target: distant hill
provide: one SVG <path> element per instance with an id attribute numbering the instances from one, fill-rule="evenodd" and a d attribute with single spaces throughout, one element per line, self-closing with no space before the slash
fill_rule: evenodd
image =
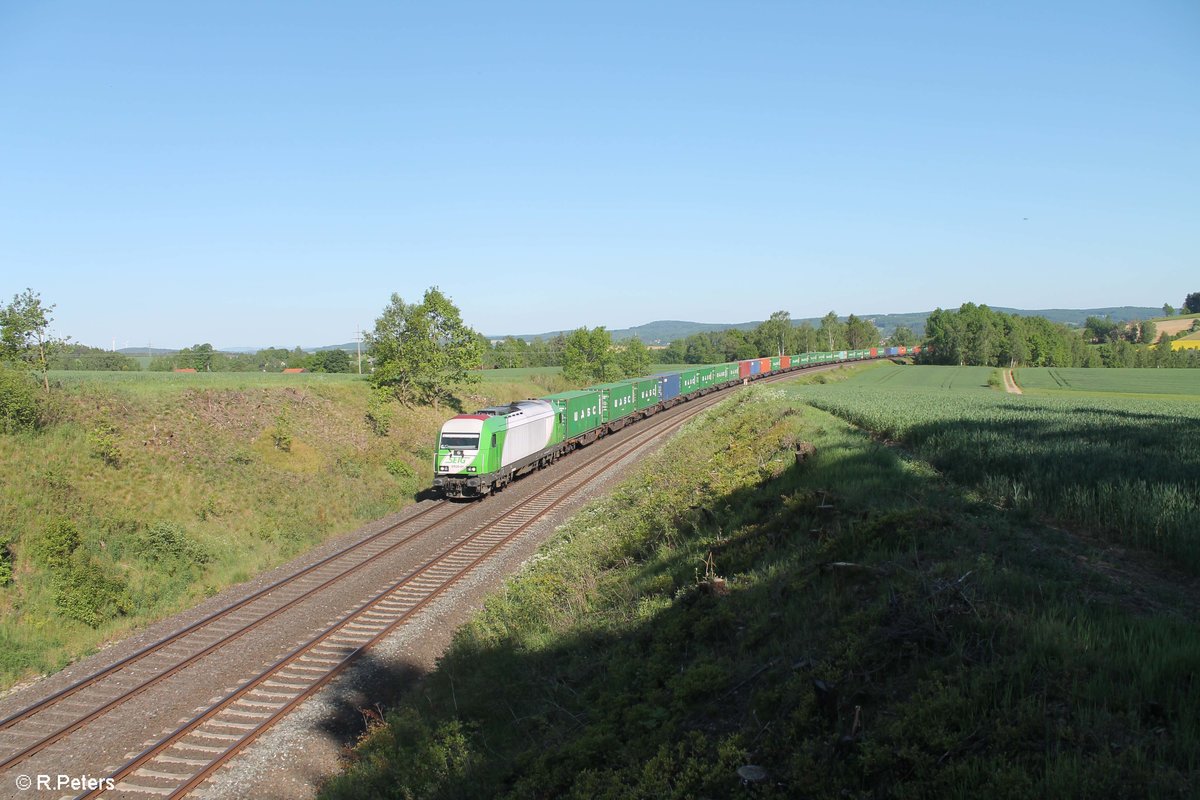
<path id="1" fill-rule="evenodd" d="M 611 330 L 614 340 L 618 341 L 636 336 L 647 344 L 663 344 L 705 331 L 733 329 L 749 330 L 759 325 L 763 321 L 754 321 L 735 323 L 708 323 L 673 320 L 660 320 L 629 328 Z M 992 306 L 995 311 L 1024 316 L 1043 316 L 1052 321 L 1081 328 L 1088 316 L 1111 316 L 1114 321 L 1123 322 L 1138 319 L 1148 319 L 1161 313 L 1161 308 L 1135 307 L 1118 307 L 1083 309 L 1054 309 L 1026 310 Z M 884 336 L 889 336 L 898 326 L 906 326 L 919 335 L 923 333 L 925 322 L 931 311 L 890 314 L 857 314 L 861 318 L 872 321 Z M 514 337 L 530 341 L 540 338 L 545 339 L 571 332 L 565 330 L 534 334 L 521 334 Z M 820 325 L 820 317 L 793 319 L 796 326 L 808 322 L 815 326 Z M 495 341 L 505 336 L 488 336 Z"/>
<path id="2" fill-rule="evenodd" d="M 117 353 L 132 356 L 161 356 L 172 355 L 178 352 L 178 349 L 170 348 L 127 347 L 116 350 Z"/>

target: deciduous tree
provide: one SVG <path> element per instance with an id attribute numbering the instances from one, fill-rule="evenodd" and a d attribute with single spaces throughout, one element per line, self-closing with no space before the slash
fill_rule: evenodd
<path id="1" fill-rule="evenodd" d="M 916 337 L 912 330 L 905 326 L 898 326 L 893 332 L 889 340 L 890 344 L 897 346 L 906 346 L 913 345 L 917 343 Z"/>
<path id="2" fill-rule="evenodd" d="M 593 329 L 582 327 L 571 332 L 565 339 L 563 355 L 563 374 L 568 380 L 585 383 L 614 381 L 623 377 L 623 372 L 612 346 L 611 333 L 601 326 Z"/>
<path id="3" fill-rule="evenodd" d="M 852 314 L 847 318 L 846 329 L 846 336 L 850 349 L 861 349 L 876 345 L 879 341 L 879 331 L 872 322 L 860 318 Z"/>
<path id="4" fill-rule="evenodd" d="M 375 387 L 388 389 L 401 402 L 439 405 L 443 401 L 453 401 L 457 388 L 479 381 L 468 371 L 480 367 L 482 352 L 476 333 L 463 323 L 459 309 L 436 287 L 430 287 L 419 304 L 407 304 L 395 293 L 366 339 L 375 367 L 370 380 Z"/>
<path id="5" fill-rule="evenodd" d="M 829 351 L 838 350 L 845 346 L 845 326 L 839 322 L 838 317 L 835 311 L 829 311 L 822 319 L 818 332 L 819 347 L 827 347 Z"/>
<path id="6" fill-rule="evenodd" d="M 785 354 L 792 326 L 789 312 L 780 310 L 772 313 L 767 321 L 760 324 L 756 330 L 757 338 L 761 341 L 760 352 L 774 356 L 781 356 Z"/>
<path id="7" fill-rule="evenodd" d="M 650 361 L 650 352 L 646 346 L 639 337 L 634 336 L 627 340 L 619 360 L 623 371 L 626 376 L 642 376 L 648 373 Z"/>
<path id="8" fill-rule="evenodd" d="M 50 330 L 51 315 L 54 305 L 44 306 L 39 294 L 27 288 L 24 293 L 14 295 L 13 299 L 0 313 L 0 360 L 16 363 L 39 372 L 44 390 L 49 393 L 48 372 L 50 360 L 66 346 L 67 339 L 53 336 Z"/>
<path id="9" fill-rule="evenodd" d="M 1187 295 L 1184 301 L 1182 310 L 1187 313 L 1194 314 L 1200 313 L 1200 292 L 1194 292 Z"/>

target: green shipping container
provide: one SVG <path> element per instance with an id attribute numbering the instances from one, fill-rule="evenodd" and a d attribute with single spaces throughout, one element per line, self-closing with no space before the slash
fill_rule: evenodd
<path id="1" fill-rule="evenodd" d="M 600 409 L 601 401 L 600 392 L 593 390 L 561 392 L 541 398 L 553 403 L 565 429 L 565 438 L 575 438 L 602 425 Z"/>
<path id="2" fill-rule="evenodd" d="M 680 395 L 687 395 L 699 390 L 700 386 L 700 374 L 701 370 L 697 369 L 680 370 Z"/>
<path id="3" fill-rule="evenodd" d="M 631 385 L 634 389 L 634 408 L 639 411 L 654 407 L 662 398 L 661 384 L 654 378 L 631 378 L 619 382 Z"/>
<path id="4" fill-rule="evenodd" d="M 772 372 L 780 370 L 782 366 L 782 361 L 780 357 L 772 357 L 770 360 Z"/>
<path id="5" fill-rule="evenodd" d="M 716 383 L 716 366 L 705 366 L 699 370 L 699 389 L 705 389 L 709 388 Z"/>
<path id="6" fill-rule="evenodd" d="M 654 406 L 661 400 L 660 383 L 655 378 L 634 378 L 619 382 L 633 387 L 634 397 L 634 409 L 640 411 Z"/>
<path id="7" fill-rule="evenodd" d="M 630 382 L 617 382 L 587 387 L 586 391 L 597 391 L 600 395 L 600 414 L 602 423 L 608 423 L 629 415 L 635 410 L 635 388 Z"/>

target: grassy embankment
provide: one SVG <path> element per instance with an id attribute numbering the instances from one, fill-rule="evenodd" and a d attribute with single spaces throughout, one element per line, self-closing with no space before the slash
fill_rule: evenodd
<path id="1" fill-rule="evenodd" d="M 324 797 L 725 797 L 743 793 L 738 768 L 756 764 L 766 775 L 748 793 L 763 797 L 1180 797 L 1200 790 L 1200 641 L 1195 573 L 1179 574 L 1152 553 L 1127 551 L 1040 524 L 1041 507 L 998 508 L 981 458 L 963 455 L 973 447 L 1034 471 L 1057 464 L 1057 474 L 1097 488 L 1114 478 L 1058 446 L 1090 424 L 1096 448 L 1115 423 L 1141 426 L 1141 457 L 1183 471 L 1189 456 L 1170 441 L 1195 419 L 1131 408 L 1077 421 L 1052 404 L 1045 415 L 1029 403 L 1003 454 L 996 452 L 998 427 L 981 424 L 981 411 L 1024 399 L 987 391 L 985 369 L 956 392 L 939 388 L 948 374 L 884 366 L 837 385 L 755 388 L 695 421 L 613 493 L 581 513 L 459 633 L 439 666 L 356 749 L 346 772 L 326 786 Z M 870 422 L 942 464 L 939 468 L 818 408 L 811 401 Z M 901 397 L 872 418 L 852 399 L 865 392 Z M 867 384 L 911 381 L 928 387 L 884 391 Z M 805 462 L 794 458 L 799 441 L 816 448 Z"/>
<path id="2" fill-rule="evenodd" d="M 39 432 L 0 436 L 0 461 L 6 465 L 0 488 L 0 568 L 0 610 L 0 688 L 32 674 L 56 669 L 104 642 L 281 563 L 320 542 L 401 508 L 431 481 L 432 441 L 450 409 L 371 407 L 369 386 L 355 375 L 208 374 L 63 372 L 51 375 L 59 385 L 52 394 L 51 422 Z M 555 370 L 489 371 L 461 402 L 470 408 L 565 388 Z"/>

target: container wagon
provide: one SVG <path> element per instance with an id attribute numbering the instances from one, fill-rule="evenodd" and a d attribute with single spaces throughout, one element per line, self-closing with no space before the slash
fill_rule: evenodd
<path id="1" fill-rule="evenodd" d="M 647 416 L 655 410 L 662 398 L 660 384 L 657 379 L 651 377 L 647 378 L 636 378 L 623 381 L 633 387 L 634 397 L 634 414 L 638 419 Z"/>
<path id="2" fill-rule="evenodd" d="M 601 424 L 601 401 L 600 392 L 593 390 L 580 390 L 563 392 L 547 396 L 543 398 L 554 405 L 556 412 L 560 414 L 564 430 L 564 441 L 571 446 L 582 446 L 590 443 L 598 437 Z"/>
<path id="3" fill-rule="evenodd" d="M 587 387 L 587 391 L 596 391 L 600 396 L 600 422 L 609 433 L 624 426 L 635 409 L 635 391 L 633 385 L 628 382 L 617 382 Z"/>
<path id="4" fill-rule="evenodd" d="M 678 402 L 681 391 L 680 373 L 676 372 L 660 373 L 653 376 L 659 384 L 659 394 L 664 407 L 668 407 Z"/>

